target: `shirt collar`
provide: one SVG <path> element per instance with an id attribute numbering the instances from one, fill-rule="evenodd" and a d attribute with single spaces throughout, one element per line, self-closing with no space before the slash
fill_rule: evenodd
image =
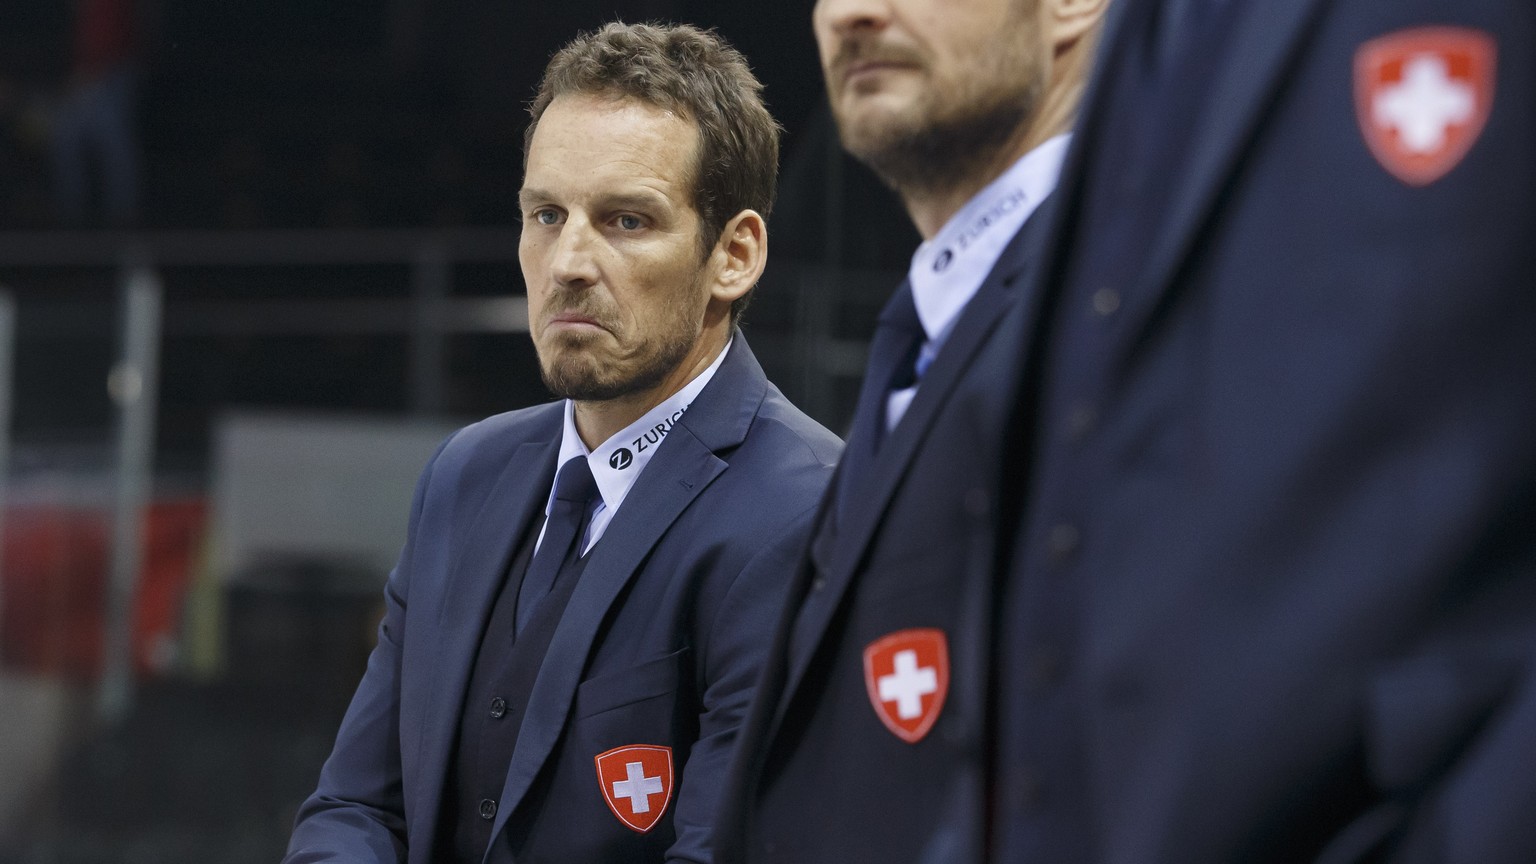
<path id="1" fill-rule="evenodd" d="M 718 370 L 734 341 L 734 337 L 710 365 L 682 388 L 624 429 L 607 439 L 594 450 L 588 449 L 577 432 L 574 419 L 574 402 L 566 399 L 562 436 L 557 467 L 578 456 L 586 456 L 603 504 L 610 511 L 617 510 L 662 441 Z M 545 510 L 547 516 L 553 499 L 553 489 Z"/>
<path id="2" fill-rule="evenodd" d="M 931 240 L 923 243 L 914 254 L 908 274 L 918 315 L 928 341 L 942 340 L 959 314 L 991 272 L 1008 243 L 1055 186 L 1071 136 L 1064 133 L 1039 144 L 968 201 Z"/>

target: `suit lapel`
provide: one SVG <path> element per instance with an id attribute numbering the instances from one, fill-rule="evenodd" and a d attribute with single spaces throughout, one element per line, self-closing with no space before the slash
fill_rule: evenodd
<path id="1" fill-rule="evenodd" d="M 424 802 L 416 811 L 411 837 L 427 837 L 427 842 L 413 843 L 412 848 L 431 849 L 448 762 L 473 664 L 500 583 L 525 527 L 547 499 L 559 446 L 558 412 L 549 440 L 521 444 L 507 461 L 463 541 L 463 550 L 445 583 L 434 655 L 428 667 L 435 680 L 429 704 L 433 707 L 418 741 L 419 763 L 423 772 L 417 786 Z"/>
<path id="2" fill-rule="evenodd" d="M 593 550 L 553 636 L 529 698 L 528 705 L 506 779 L 492 836 L 499 836 L 512 812 L 521 804 L 539 772 L 555 751 L 592 649 L 608 611 L 677 517 L 728 465 L 714 453 L 741 443 L 766 392 L 766 379 L 739 332 L 721 368 L 658 449 Z"/>
<path id="3" fill-rule="evenodd" d="M 983 285 L 965 307 L 907 411 L 885 443 L 860 487 L 849 494 L 864 505 L 850 510 L 846 521 L 836 526 L 835 533 L 828 533 L 826 512 L 811 546 L 814 561 L 824 567 L 825 595 L 817 604 L 803 607 L 790 638 L 789 672 L 772 727 L 776 727 L 792 698 L 842 598 L 851 585 L 884 514 L 933 425 L 971 365 L 972 359 L 1020 297 L 1014 286 L 1029 263 L 1039 233 L 1035 219 L 1046 214 L 1038 211 L 1008 246 Z M 1010 385 L 1004 380 L 987 384 L 1001 391 Z"/>
<path id="4" fill-rule="evenodd" d="M 900 482 L 940 412 L 975 353 L 1016 299 L 1016 295 L 997 280 L 990 280 L 968 304 L 957 326 L 922 383 L 906 413 L 880 449 L 873 466 L 852 493 L 863 505 L 849 513 L 846 522 L 839 526 L 834 556 L 829 563 L 840 578 L 855 570 Z"/>
<path id="5" fill-rule="evenodd" d="M 1163 223 L 1148 256 L 1145 280 L 1128 296 L 1126 333 L 1134 340 L 1158 305 L 1194 246 L 1231 174 L 1236 170 L 1240 154 L 1252 138 L 1271 96 L 1281 85 L 1307 26 L 1320 6 L 1319 0 L 1276 0 L 1272 2 L 1243 4 L 1231 29 L 1231 39 L 1215 89 L 1211 92 L 1210 109 L 1204 112 L 1199 126 L 1188 138 L 1192 148 L 1167 209 L 1158 216 Z M 1113 118 L 1100 118 L 1100 125 L 1113 124 Z"/>

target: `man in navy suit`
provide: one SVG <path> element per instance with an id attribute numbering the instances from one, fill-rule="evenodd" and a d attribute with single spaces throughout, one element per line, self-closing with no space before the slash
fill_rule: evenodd
<path id="1" fill-rule="evenodd" d="M 990 585 L 997 469 L 1011 443 L 1002 436 L 1015 398 L 1011 381 L 1030 303 L 1028 276 L 1091 57 L 1105 2 L 1095 0 L 819 0 L 813 17 L 830 100 L 844 146 L 896 189 L 925 241 L 914 255 L 908 277 L 881 314 L 848 447 L 807 550 L 798 550 L 798 572 L 738 757 L 722 827 L 721 860 L 808 862 L 891 861 L 966 862 L 981 858 L 985 696 L 975 621 L 987 611 L 978 602 Z"/>
<path id="2" fill-rule="evenodd" d="M 996 608 L 993 850 L 1004 861 L 1212 864 L 1235 862 L 1455 862 L 1501 864 L 1536 861 L 1536 197 L 1536 6 L 1509 0 L 1126 0 L 1117 7 L 1062 181 L 1035 329 L 1026 343 L 1005 523 L 1019 529 Z"/>
<path id="3" fill-rule="evenodd" d="M 687 27 L 610 25 L 574 41 L 552 59 L 535 102 L 525 150 L 520 256 L 529 296 L 530 328 L 545 381 L 564 401 L 495 416 L 458 432 L 442 445 L 419 480 L 405 549 L 388 583 L 379 640 L 315 792 L 299 811 L 287 862 L 582 862 L 708 861 L 721 782 L 785 585 L 785 567 L 753 563 L 806 530 L 839 448 L 836 438 L 797 410 L 768 382 L 734 323 L 764 266 L 779 134 L 743 58 L 715 36 Z"/>

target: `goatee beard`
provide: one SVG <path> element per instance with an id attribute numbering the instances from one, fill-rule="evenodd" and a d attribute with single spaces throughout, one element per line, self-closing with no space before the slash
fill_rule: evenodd
<path id="1" fill-rule="evenodd" d="M 645 363 L 623 378 L 609 377 L 587 357 L 579 355 L 563 362 L 558 359 L 547 365 L 540 364 L 541 376 L 546 386 L 556 397 L 588 402 L 607 401 L 650 390 L 657 386 L 683 362 L 693 345 L 685 340 L 659 345 Z"/>
<path id="2" fill-rule="evenodd" d="M 976 177 L 993 167 L 998 154 L 1008 147 L 1030 116 L 1036 101 L 1032 94 L 1026 98 L 1011 100 L 965 116 L 932 122 L 920 127 L 886 128 L 857 141 L 839 127 L 845 148 L 873 171 L 886 184 L 905 197 L 922 197 L 946 193 L 973 181 Z"/>

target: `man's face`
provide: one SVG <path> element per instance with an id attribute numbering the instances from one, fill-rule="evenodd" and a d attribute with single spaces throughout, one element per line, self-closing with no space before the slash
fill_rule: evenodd
<path id="1" fill-rule="evenodd" d="M 1049 71 L 1049 55 L 1039 15 L 1039 0 L 817 0 L 813 20 L 829 97 L 845 147 L 897 186 L 920 185 L 929 174 L 971 156 L 1018 133 L 1034 111 Z"/>
<path id="2" fill-rule="evenodd" d="M 530 145 L 520 203 L 523 222 L 519 253 L 528 293 L 530 328 L 546 384 L 558 395 L 584 401 L 603 401 L 642 393 L 660 385 L 698 345 L 709 295 L 699 237 L 701 221 L 691 202 L 699 135 L 692 122 L 639 101 L 569 93 L 553 100 L 540 119 Z"/>

